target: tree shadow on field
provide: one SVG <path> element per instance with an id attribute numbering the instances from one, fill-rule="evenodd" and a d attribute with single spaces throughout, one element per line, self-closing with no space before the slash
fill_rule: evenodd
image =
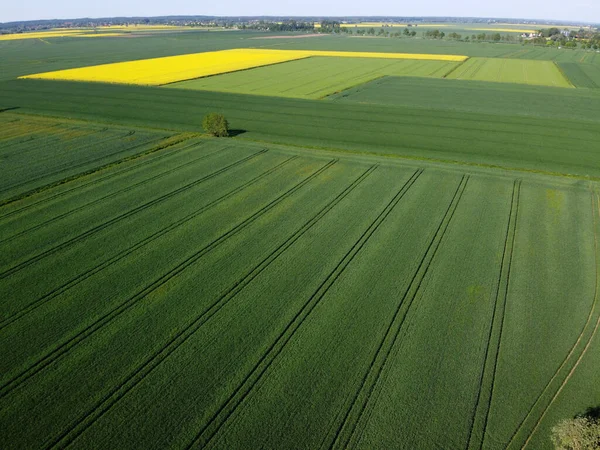
<path id="1" fill-rule="evenodd" d="M 16 106 L 14 107 L 0 107 L 0 113 L 13 110 L 19 109 L 21 107 Z"/>
<path id="2" fill-rule="evenodd" d="M 238 129 L 230 129 L 229 131 L 228 129 L 229 137 L 236 137 L 242 134 L 246 133 L 246 130 Z"/>
<path id="3" fill-rule="evenodd" d="M 591 407 L 587 408 L 585 412 L 577 415 L 576 418 L 578 417 L 596 420 L 600 420 L 600 406 L 595 406 L 597 407 Z"/>

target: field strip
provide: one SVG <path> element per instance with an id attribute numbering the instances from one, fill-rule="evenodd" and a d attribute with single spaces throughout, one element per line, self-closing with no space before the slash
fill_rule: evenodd
<path id="1" fill-rule="evenodd" d="M 216 434 L 253 389 L 305 320 L 324 297 L 335 282 L 362 249 L 395 207 L 415 183 L 422 173 L 423 169 L 416 170 L 362 234 L 317 289 L 304 304 L 265 353 L 246 376 L 242 382 L 222 405 L 208 422 L 196 435 L 186 448 L 201 447 L 206 447 Z"/>
<path id="2" fill-rule="evenodd" d="M 413 302 L 428 272 L 432 262 L 441 244 L 468 183 L 469 176 L 463 175 L 458 185 L 445 213 L 414 274 L 402 298 L 399 303 L 373 358 L 351 403 L 336 431 L 330 444 L 323 442 L 322 447 L 337 448 L 345 448 L 349 447 L 372 394 L 380 378 L 390 354 L 396 342 L 403 324 L 409 312 Z M 404 314 L 400 313 L 404 308 Z"/>
<path id="3" fill-rule="evenodd" d="M 38 128 L 26 129 L 18 133 L 6 136 L 4 129 L 0 142 L 0 150 L 9 149 L 14 146 L 19 146 L 23 144 L 31 142 L 34 147 L 37 140 L 50 137 L 54 138 L 65 134 L 71 131 L 73 129 L 66 128 L 57 123 L 50 126 L 41 126 Z M 95 133 L 108 131 L 107 127 L 95 130 L 90 130 L 90 132 Z M 12 153 L 4 154 L 5 156 L 9 156 L 20 151 L 18 150 Z M 17 139 L 22 139 L 17 142 L 13 142 Z"/>
<path id="4" fill-rule="evenodd" d="M 4 129 L 0 137 L 0 151 L 26 143 L 32 142 L 34 147 L 36 139 L 45 138 L 54 139 L 69 135 L 74 131 L 83 132 L 77 138 L 94 135 L 100 133 L 111 131 L 117 132 L 122 131 L 129 133 L 133 133 L 136 131 L 131 129 L 125 130 L 121 130 L 117 128 L 111 129 L 107 126 L 100 126 L 92 127 L 81 124 L 76 126 L 71 126 L 59 123 L 48 126 L 30 127 L 24 127 L 20 126 L 19 129 L 23 129 L 22 133 L 13 134 L 5 133 Z M 7 157 L 15 153 L 19 153 L 19 150 L 16 150 L 12 153 L 4 153 Z M 25 137 L 22 141 L 17 142 L 13 142 L 14 139 Z M 30 151 L 32 148 L 26 148 L 25 151 Z M 18 125 L 26 125 L 22 123 Z M 47 131 L 53 131 L 50 133 Z"/>
<path id="5" fill-rule="evenodd" d="M 122 62 L 33 74 L 19 77 L 21 79 L 46 79 L 146 85 L 164 85 L 177 82 L 244 70 L 292 61 L 316 56 L 362 58 L 423 60 L 459 62 L 467 60 L 468 56 L 458 55 L 420 54 L 372 52 L 302 50 L 286 50 L 247 48 L 225 50 L 181 55 Z"/>
<path id="6" fill-rule="evenodd" d="M 473 167 L 481 169 L 498 169 L 509 172 L 517 172 L 521 173 L 542 175 L 552 177 L 581 180 L 600 182 L 600 177 L 581 174 L 577 174 L 558 172 L 547 170 L 533 169 L 525 167 L 517 167 L 505 166 L 497 164 L 472 162 L 464 160 L 457 160 L 391 153 L 378 152 L 374 151 L 356 150 L 345 148 L 304 144 L 299 144 L 283 141 L 261 139 L 249 138 L 240 138 L 240 140 L 262 144 L 277 145 L 285 147 L 294 148 L 325 151 L 340 154 L 370 156 L 389 158 L 393 160 L 404 160 L 414 162 L 420 162 L 449 165 L 454 168 L 458 167 L 468 168 Z M 422 147 L 412 147 L 410 148 L 420 149 Z M 425 147 L 422 149 L 429 150 L 429 148 Z"/>
<path id="7" fill-rule="evenodd" d="M 332 159 L 321 167 L 270 202 L 198 251 L 184 260 L 140 291 L 107 313 L 75 335 L 59 345 L 19 374 L 15 376 L 0 387 L 0 398 L 4 397 L 25 381 L 38 373 L 97 331 L 105 326 L 163 284 L 179 275 L 202 257 L 245 228 L 267 212 L 337 163 L 338 159 Z M 263 150 L 254 154 L 247 158 L 253 157 L 267 151 Z"/>
<path id="8" fill-rule="evenodd" d="M 190 134 L 185 133 L 172 136 L 162 137 L 131 147 L 121 152 L 134 150 L 141 147 L 156 145 L 146 150 L 139 153 L 134 153 L 114 161 L 110 161 L 100 166 L 92 168 L 83 172 L 77 173 L 35 188 L 4 200 L 0 200 L 0 208 L 6 205 L 23 199 L 65 183 L 70 182 L 95 173 L 153 153 L 171 147 L 180 143 L 193 137 L 194 136 Z M 104 155 L 101 159 L 109 158 L 112 155 Z M 88 160 L 86 164 L 93 162 Z"/>
<path id="9" fill-rule="evenodd" d="M 264 149 L 239 160 L 185 185 L 147 202 L 90 229 L 79 235 L 67 240 L 16 265 L 0 273 L 0 279 L 3 279 L 16 272 L 40 260 L 90 236 L 112 225 L 132 216 L 137 213 L 171 198 L 217 176 L 262 154 L 269 151 Z"/>
<path id="10" fill-rule="evenodd" d="M 214 155 L 228 149 L 228 147 L 226 147 L 211 153 L 206 154 L 181 164 L 177 166 L 145 179 L 119 190 L 115 190 L 104 196 L 70 210 L 62 214 L 53 217 L 32 227 L 25 229 L 13 235 L 0 240 L 0 244 L 14 239 L 18 237 L 36 230 L 56 221 L 64 218 L 70 215 L 85 209 L 93 205 L 100 203 L 105 200 L 115 197 L 135 189 L 148 183 L 174 173 L 185 167 Z"/>
<path id="11" fill-rule="evenodd" d="M 0 195 L 4 192 L 36 181 L 54 175 L 59 174 L 65 170 L 61 168 L 52 172 L 48 172 L 37 177 L 27 179 L 26 181 L 18 182 L 0 189 Z M 78 152 L 86 152 L 92 147 L 104 144 L 111 143 L 112 141 L 119 140 L 132 135 L 132 132 L 128 132 L 121 135 L 113 135 L 104 139 L 100 139 L 94 142 L 87 147 L 78 149 Z M 103 155 L 98 158 L 71 165 L 69 168 L 76 168 L 87 165 L 91 163 L 114 155 L 122 152 L 123 150 L 119 149 L 119 150 L 109 154 Z M 139 146 L 146 145 L 146 143 L 136 145 Z"/>
<path id="12" fill-rule="evenodd" d="M 589 328 L 598 305 L 598 298 L 600 295 L 599 283 L 600 285 L 600 261 L 599 263 L 600 254 L 598 246 L 598 218 L 600 215 L 600 199 L 597 194 L 592 194 L 592 206 L 593 216 L 595 260 L 596 274 L 596 282 L 593 302 L 586 322 L 579 336 L 560 366 L 555 372 L 535 401 L 529 410 L 527 414 L 513 434 L 506 448 L 510 448 L 528 420 L 532 417 L 533 412 L 559 375 L 574 354 Z M 528 432 L 524 443 L 521 448 L 526 447 L 548 411 L 567 383 L 585 355 L 593 340 L 600 326 L 600 314 L 587 341 L 585 346 L 575 361 L 572 368 L 566 376 L 549 402 L 543 409 L 540 415 L 536 420 L 530 432 Z"/>
<path id="13" fill-rule="evenodd" d="M 18 214 L 31 208 L 71 193 L 82 188 L 88 187 L 95 184 L 101 183 L 107 180 L 123 174 L 129 172 L 133 171 L 171 156 L 177 152 L 186 150 L 193 147 L 202 147 L 207 141 L 195 142 L 176 148 L 171 148 L 172 152 L 166 152 L 153 158 L 148 159 L 124 168 L 120 170 L 112 170 L 110 173 L 74 187 L 60 192 L 53 195 L 28 204 L 16 209 L 14 209 L 3 214 L 0 208 L 0 221 L 8 217 Z M 139 158 L 146 156 L 159 150 L 155 150 L 151 152 L 139 155 Z M 169 147 L 174 147 L 176 144 Z"/>
<path id="14" fill-rule="evenodd" d="M 279 257 L 301 237 L 315 225 L 377 169 L 377 165 L 372 165 L 318 212 L 291 235 L 271 253 L 241 278 L 206 309 L 183 328 L 168 342 L 127 376 L 123 382 L 106 395 L 71 427 L 52 442 L 50 446 L 66 447 L 138 384 L 196 332 L 202 326 Z"/>
<path id="15" fill-rule="evenodd" d="M 230 191 L 171 224 L 161 229 L 133 245 L 122 250 L 113 256 L 94 267 L 80 274 L 31 303 L 21 310 L 11 315 L 4 318 L 0 321 L 0 330 L 18 320 L 54 298 L 62 294 L 86 279 L 126 257 L 133 252 L 144 247 L 150 243 L 176 229 L 199 216 L 208 210 L 216 206 L 224 201 L 282 168 L 290 162 L 299 158 L 297 155 L 289 158 L 262 173 L 245 183 Z"/>
<path id="16" fill-rule="evenodd" d="M 517 225 L 518 212 L 521 184 L 521 180 L 514 180 L 509 216 L 507 225 L 503 252 L 490 324 L 488 339 L 483 361 L 484 361 L 481 372 L 477 399 L 471 419 L 471 424 L 466 446 L 467 449 L 476 448 L 482 448 L 485 436 L 495 381 L 496 371 L 500 349 L 508 293 L 509 283 Z M 495 340 L 494 346 L 491 344 Z"/>

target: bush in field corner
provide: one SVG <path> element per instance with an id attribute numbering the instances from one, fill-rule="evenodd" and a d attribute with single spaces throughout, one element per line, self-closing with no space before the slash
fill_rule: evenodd
<path id="1" fill-rule="evenodd" d="M 210 134 L 216 137 L 227 137 L 229 134 L 228 123 L 224 115 L 217 113 L 210 113 L 204 117 L 202 125 L 205 132 Z"/>
<path id="2" fill-rule="evenodd" d="M 573 419 L 564 420 L 552 428 L 552 440 L 557 450 L 577 450 L 600 449 L 600 419 L 591 415 L 587 416 L 580 416 Z"/>

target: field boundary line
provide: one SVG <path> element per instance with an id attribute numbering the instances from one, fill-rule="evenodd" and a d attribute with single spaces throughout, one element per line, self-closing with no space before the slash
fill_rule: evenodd
<path id="1" fill-rule="evenodd" d="M 103 182 L 112 178 L 140 168 L 144 168 L 146 165 L 154 163 L 162 159 L 173 155 L 178 152 L 187 150 L 195 146 L 199 147 L 203 147 L 207 141 L 196 142 L 190 143 L 179 148 L 175 147 L 180 143 L 186 141 L 182 141 L 169 147 L 172 152 L 166 152 L 155 157 L 140 162 L 136 165 L 125 167 L 121 170 L 114 170 L 98 178 L 55 194 L 51 196 L 23 206 L 3 214 L 0 208 L 0 221 L 6 218 L 19 213 L 35 206 L 68 194 L 79 189 Z M 154 150 L 151 152 L 140 154 L 138 158 L 133 159 L 141 159 L 159 150 Z M 222 148 L 212 153 L 213 154 L 223 150 Z M 107 168 L 97 171 L 106 170 Z M 94 172 L 91 176 L 98 172 Z M 124 161 L 124 163 L 130 161 Z"/>
<path id="2" fill-rule="evenodd" d="M 67 240 L 58 245 L 40 253 L 0 273 L 0 280 L 5 278 L 42 259 L 90 236 L 141 211 L 154 206 L 197 186 L 219 175 L 260 155 L 268 152 L 268 150 L 264 149 L 259 151 L 232 163 L 187 184 L 179 188 L 173 190 L 150 201 L 136 207 L 109 220 L 89 229 L 81 234 Z"/>
<path id="3" fill-rule="evenodd" d="M 183 163 L 152 176 L 144 179 L 138 182 L 127 186 L 117 191 L 112 191 L 108 194 L 85 204 L 69 210 L 66 212 L 53 217 L 34 226 L 21 231 L 9 237 L 0 240 L 0 244 L 11 241 L 21 236 L 44 227 L 58 220 L 60 220 L 70 215 L 83 210 L 89 207 L 102 202 L 103 201 L 120 195 L 135 189 L 148 183 L 156 180 L 203 160 L 223 151 L 228 149 L 228 146 L 215 152 L 209 153 Z"/>
<path id="4" fill-rule="evenodd" d="M 306 59 L 312 58 L 317 55 L 309 55 L 307 56 L 299 56 L 299 57 L 283 61 L 279 61 L 265 64 L 264 65 L 256 66 L 228 71 L 215 74 L 206 75 L 195 77 L 154 85 L 152 86 L 162 87 L 175 84 L 192 81 L 200 79 L 216 77 L 220 75 L 232 74 L 233 73 L 248 71 L 261 68 L 278 65 L 301 60 Z M 139 84 L 130 84 L 128 85 L 139 86 Z M 174 88 L 176 89 L 187 90 L 184 88 Z M 247 47 L 250 49 L 258 47 Z M 281 44 L 275 44 L 280 46 Z"/>
<path id="5" fill-rule="evenodd" d="M 0 331 L 14 322 L 46 303 L 109 266 L 117 262 L 150 243 L 176 229 L 189 221 L 194 219 L 208 210 L 217 205 L 278 170 L 290 162 L 299 158 L 297 155 L 289 158 L 255 177 L 243 184 L 192 212 L 165 227 L 150 235 L 133 245 L 122 250 L 108 259 L 73 278 L 66 283 L 54 289 L 37 300 L 31 303 L 21 310 L 11 315 L 6 317 L 0 321 Z"/>
<path id="6" fill-rule="evenodd" d="M 578 88 L 570 79 L 564 71 L 560 65 L 559 62 L 555 61 L 552 61 L 552 62 L 557 69 L 559 71 L 561 75 L 571 87 L 576 89 Z"/>
<path id="7" fill-rule="evenodd" d="M 300 309 L 254 366 L 241 383 L 231 394 L 212 417 L 200 430 L 185 448 L 189 449 L 197 446 L 206 447 L 230 418 L 245 399 L 259 382 L 275 360 L 315 308 L 326 295 L 329 290 L 362 249 L 395 207 L 415 183 L 422 173 L 424 169 L 417 169 L 409 178 L 369 225 L 315 291 L 301 307 Z"/>
<path id="8" fill-rule="evenodd" d="M 29 367 L 0 386 L 0 399 L 6 396 L 24 382 L 43 370 L 80 343 L 111 322 L 135 305 L 139 301 L 164 284 L 179 275 L 202 257 L 245 228 L 271 209 L 338 162 L 338 159 L 332 159 L 321 167 L 270 202 L 195 253 L 183 260 L 170 270 L 122 303 L 111 310 L 39 359 Z"/>
<path id="9" fill-rule="evenodd" d="M 190 338 L 231 300 L 265 270 L 289 248 L 333 209 L 369 176 L 378 168 L 376 163 L 365 171 L 318 212 L 287 238 L 273 251 L 235 283 L 200 314 L 179 331 L 175 336 L 148 358 L 122 382 L 106 395 L 69 429 L 65 431 L 49 445 L 52 447 L 57 446 L 64 448 L 72 442 L 141 382 L 148 375 Z"/>
<path id="10" fill-rule="evenodd" d="M 469 179 L 469 175 L 463 175 L 434 234 L 425 251 L 413 276 L 401 298 L 377 349 L 360 383 L 342 420 L 336 429 L 328 448 L 348 448 L 351 444 L 359 424 L 369 403 L 371 395 L 376 387 L 385 368 L 389 357 L 396 343 L 405 320 L 418 293 L 448 229 L 464 193 Z M 324 441 L 321 446 L 323 448 L 327 445 Z M 404 308 L 404 314 L 401 313 Z"/>
<path id="11" fill-rule="evenodd" d="M 600 296 L 600 291 L 599 287 L 600 281 L 600 265 L 599 261 L 600 255 L 598 244 L 598 218 L 600 215 L 600 199 L 597 194 L 591 193 L 592 212 L 593 218 L 595 263 L 596 273 L 596 282 L 594 292 L 594 297 L 587 320 L 582 329 L 576 341 L 563 361 L 536 399 L 512 436 L 506 448 L 511 447 L 536 407 L 572 357 L 587 331 L 598 305 L 598 299 Z M 589 339 L 576 360 L 573 366 L 549 402 L 542 411 L 540 416 L 536 421 L 532 429 L 527 435 L 525 442 L 521 448 L 524 449 L 539 426 L 548 411 L 565 386 L 580 363 L 592 342 L 600 326 L 600 314 L 595 326 L 590 335 Z"/>
<path id="12" fill-rule="evenodd" d="M 495 376 L 499 355 L 508 294 L 510 273 L 516 237 L 518 212 L 521 186 L 521 180 L 514 180 L 509 215 L 505 235 L 503 251 L 494 300 L 487 342 L 480 375 L 477 399 L 472 413 L 469 430 L 469 434 L 466 444 L 466 449 L 483 447 L 495 381 Z M 474 437 L 475 430 L 481 426 L 479 438 Z M 478 419 L 482 415 L 483 423 L 479 424 Z M 497 341 L 493 347 L 492 342 L 497 336 Z M 493 331 L 498 328 L 497 334 Z M 484 390 L 486 391 L 484 400 Z"/>
<path id="13" fill-rule="evenodd" d="M 181 133 L 170 136 L 158 138 L 156 140 L 147 142 L 130 148 L 142 147 L 150 145 L 154 142 L 157 142 L 157 145 L 147 150 L 139 152 L 88 170 L 55 181 L 4 200 L 0 201 L 0 208 L 4 206 L 31 196 L 63 184 L 71 182 L 98 172 L 124 163 L 156 152 L 168 148 L 195 137 L 195 135 L 188 133 Z M 104 155 L 102 159 L 112 155 Z M 173 141 L 169 140 L 176 139 Z"/>

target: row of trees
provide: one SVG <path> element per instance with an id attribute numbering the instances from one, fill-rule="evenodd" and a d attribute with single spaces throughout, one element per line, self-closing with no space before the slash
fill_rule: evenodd
<path id="1" fill-rule="evenodd" d="M 277 32 L 304 31 L 314 31 L 314 24 L 311 22 L 298 22 L 295 20 L 289 20 L 287 21 L 279 22 L 261 21 L 254 23 L 247 24 L 243 24 L 238 28 L 243 29 L 248 29 L 270 31 Z"/>

